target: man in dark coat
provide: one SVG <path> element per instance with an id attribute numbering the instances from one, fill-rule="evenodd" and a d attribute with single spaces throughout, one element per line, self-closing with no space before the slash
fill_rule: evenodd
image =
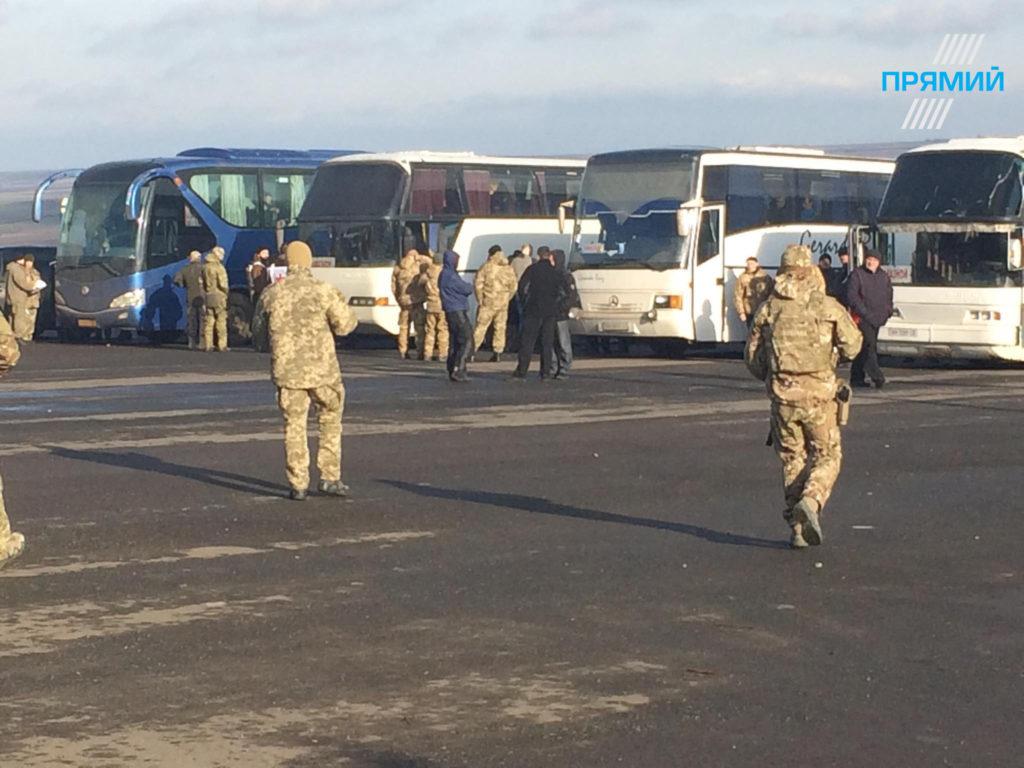
<path id="1" fill-rule="evenodd" d="M 573 275 L 567 268 L 567 258 L 565 252 L 559 248 L 551 251 L 554 260 L 554 264 L 562 282 L 562 296 L 559 304 L 554 343 L 554 378 L 567 378 L 573 361 L 572 337 L 570 327 L 570 310 L 581 308 L 581 302 Z"/>
<path id="2" fill-rule="evenodd" d="M 523 321 L 517 367 L 513 375 L 513 379 L 525 379 L 533 352 L 539 335 L 541 343 L 541 379 L 552 377 L 552 370 L 554 339 L 560 303 L 563 297 L 564 285 L 559 271 L 555 268 L 553 256 L 549 253 L 525 271 L 519 285 L 519 293 L 523 310 Z"/>
<path id="3" fill-rule="evenodd" d="M 447 369 L 450 380 L 454 382 L 464 382 L 468 380 L 466 369 L 467 360 L 472 350 L 472 339 L 473 329 L 468 314 L 468 297 L 474 293 L 473 285 L 465 281 L 457 272 L 459 255 L 451 250 L 444 252 L 442 270 L 438 278 L 438 286 L 450 336 Z"/>
<path id="4" fill-rule="evenodd" d="M 877 347 L 879 330 L 893 314 L 893 288 L 888 274 L 880 269 L 881 259 L 877 252 L 867 249 L 864 254 L 864 264 L 852 271 L 846 283 L 846 303 L 864 338 L 862 350 L 853 363 L 851 373 L 851 385 L 855 387 L 868 387 L 868 376 L 877 389 L 882 389 L 886 380 L 878 362 Z"/>

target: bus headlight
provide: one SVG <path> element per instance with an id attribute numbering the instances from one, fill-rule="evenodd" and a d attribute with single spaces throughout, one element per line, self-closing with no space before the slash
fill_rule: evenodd
<path id="1" fill-rule="evenodd" d="M 656 295 L 654 299 L 654 305 L 655 309 L 682 309 L 683 303 L 681 295 Z"/>
<path id="2" fill-rule="evenodd" d="M 110 303 L 109 308 L 114 309 L 119 309 L 137 307 L 142 306 L 145 302 L 145 289 L 138 288 L 115 297 Z"/>

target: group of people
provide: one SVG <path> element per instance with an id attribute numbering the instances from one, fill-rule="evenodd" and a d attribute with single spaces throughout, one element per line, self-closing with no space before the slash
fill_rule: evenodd
<path id="1" fill-rule="evenodd" d="M 400 309 L 398 343 L 399 356 L 411 360 L 409 328 L 415 329 L 418 359 L 445 360 L 450 381 L 467 382 L 467 363 L 472 362 L 491 333 L 491 362 L 500 362 L 507 346 L 510 316 L 514 330 L 513 341 L 519 357 L 513 379 L 525 379 L 538 340 L 541 350 L 540 375 L 542 379 L 567 378 L 573 361 L 569 319 L 572 308 L 580 306 L 578 291 L 567 267 L 565 251 L 541 246 L 534 260 L 532 246 L 524 243 L 509 259 L 499 245 L 490 246 L 487 260 L 470 284 L 458 274 L 459 254 L 446 250 L 439 265 L 432 257 L 411 248 L 393 270 L 391 288 Z M 476 326 L 469 319 L 469 296 L 475 296 L 477 303 Z"/>
<path id="2" fill-rule="evenodd" d="M 41 300 L 41 291 L 46 286 L 34 264 L 34 256 L 29 252 L 8 264 L 5 271 L 5 290 L 4 315 L 17 339 L 24 342 L 32 341 L 34 336 L 38 311 Z"/>
<path id="3" fill-rule="evenodd" d="M 184 289 L 186 294 L 188 344 L 190 349 L 228 351 L 228 325 L 229 285 L 227 272 L 223 264 L 225 250 L 217 245 L 207 253 L 204 261 L 199 251 L 190 252 L 187 263 L 174 277 L 174 284 Z"/>
<path id="4" fill-rule="evenodd" d="M 856 388 L 883 388 L 886 380 L 878 360 L 878 333 L 894 313 L 892 284 L 888 274 L 881 268 L 881 257 L 876 251 L 865 249 L 862 265 L 851 269 L 847 247 L 843 246 L 836 252 L 841 265 L 833 268 L 831 255 L 823 254 L 818 258 L 818 269 L 823 281 L 823 292 L 846 308 L 863 337 L 860 352 L 853 361 L 850 385 Z M 738 277 L 734 286 L 733 303 L 740 320 L 751 327 L 757 310 L 773 293 L 775 282 L 770 274 L 762 268 L 755 256 L 747 259 L 745 271 Z"/>

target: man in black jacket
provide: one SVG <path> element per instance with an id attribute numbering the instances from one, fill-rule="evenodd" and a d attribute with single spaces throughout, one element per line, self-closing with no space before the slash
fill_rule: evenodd
<path id="1" fill-rule="evenodd" d="M 572 337 L 570 327 L 570 311 L 582 307 L 575 281 L 567 266 L 567 258 L 565 252 L 560 249 L 555 249 L 551 251 L 554 261 L 554 265 L 562 282 L 561 299 L 559 303 L 554 343 L 554 378 L 567 378 L 573 361 Z"/>
<path id="2" fill-rule="evenodd" d="M 523 310 L 523 321 L 517 367 L 513 375 L 513 379 L 525 379 L 533 352 L 539 335 L 541 342 L 541 378 L 546 379 L 552 376 L 554 338 L 559 308 L 564 289 L 562 277 L 555 268 L 553 256 L 549 253 L 525 270 L 519 285 L 519 293 Z"/>
<path id="3" fill-rule="evenodd" d="M 893 290 L 888 274 L 880 269 L 881 261 L 879 254 L 873 250 L 865 249 L 863 266 L 855 268 L 846 282 L 847 305 L 863 336 L 862 350 L 853 363 L 851 373 L 851 385 L 855 387 L 868 387 L 867 376 L 877 389 L 882 389 L 886 380 L 878 362 L 877 347 L 879 329 L 884 326 L 893 313 Z"/>

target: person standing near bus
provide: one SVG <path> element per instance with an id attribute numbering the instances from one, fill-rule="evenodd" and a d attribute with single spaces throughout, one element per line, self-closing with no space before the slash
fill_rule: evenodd
<path id="1" fill-rule="evenodd" d="M 500 362 L 501 356 L 505 349 L 509 300 L 517 293 L 518 283 L 516 275 L 499 245 L 492 245 L 488 250 L 488 259 L 477 273 L 474 283 L 475 293 L 478 305 L 473 344 L 474 352 L 479 349 L 485 338 L 488 330 L 493 325 L 491 362 Z"/>
<path id="2" fill-rule="evenodd" d="M 869 386 L 866 378 L 870 378 L 876 389 L 883 389 L 885 378 L 878 361 L 877 345 L 879 331 L 893 314 L 893 288 L 888 274 L 881 268 L 881 256 L 875 251 L 866 248 L 864 255 L 864 264 L 852 271 L 846 283 L 847 304 L 864 338 L 863 346 L 851 369 L 851 386 L 865 388 Z"/>
<path id="3" fill-rule="evenodd" d="M 425 289 L 420 280 L 421 271 L 424 261 L 416 249 L 410 248 L 393 270 L 391 282 L 392 292 L 400 308 L 399 317 L 398 349 L 400 357 L 404 359 L 412 359 L 409 353 L 409 334 L 410 324 L 413 326 L 418 345 L 422 346 L 423 342 L 425 318 L 424 313 Z"/>
<path id="4" fill-rule="evenodd" d="M 443 267 L 438 279 L 440 295 L 450 336 L 449 351 L 447 358 L 447 370 L 450 381 L 461 383 L 468 381 L 466 366 L 471 349 L 473 329 L 468 316 L 468 298 L 473 292 L 473 286 L 461 278 L 457 270 L 460 257 L 456 252 L 449 250 L 443 254 Z"/>
<path id="5" fill-rule="evenodd" d="M 554 342 L 553 377 L 564 379 L 568 377 L 573 361 L 572 338 L 570 324 L 570 314 L 573 309 L 580 309 L 582 305 L 574 277 L 567 267 L 567 257 L 563 249 L 553 249 L 551 253 L 554 261 L 554 265 L 562 282 Z"/>
<path id="6" fill-rule="evenodd" d="M 422 360 L 428 357 L 433 361 L 447 359 L 449 348 L 449 333 L 438 283 L 442 268 L 435 255 L 429 265 L 424 265 L 419 279 L 426 294 L 424 334 L 419 357 Z"/>
<path id="7" fill-rule="evenodd" d="M 819 269 L 812 265 L 810 248 L 791 244 L 784 253 L 772 296 L 757 309 L 746 344 L 745 363 L 752 376 L 765 382 L 771 403 L 771 440 L 782 463 L 786 509 L 783 516 L 791 529 L 791 547 L 799 548 L 822 543 L 821 514 L 840 472 L 842 453 L 838 414 L 841 383 L 836 376 L 837 361 L 853 359 L 861 349 L 862 337 L 842 305 L 824 294 L 824 280 Z"/>
<path id="8" fill-rule="evenodd" d="M 205 309 L 205 291 L 203 281 L 203 266 L 201 262 L 201 255 L 199 251 L 190 251 L 187 263 L 174 277 L 174 284 L 184 289 L 186 293 L 187 319 L 187 333 L 189 349 L 194 350 L 198 348 L 202 340 Z"/>
<path id="9" fill-rule="evenodd" d="M 760 265 L 758 259 L 752 256 L 747 259 L 745 271 L 738 278 L 734 286 L 733 303 L 741 321 L 750 326 L 757 308 L 771 295 L 773 286 L 773 279 Z"/>
<path id="10" fill-rule="evenodd" d="M 36 317 L 40 303 L 40 289 L 36 287 L 40 280 L 40 275 L 34 268 L 34 254 L 23 254 L 20 258 L 7 265 L 5 277 L 5 312 L 16 338 L 23 342 L 31 342 L 35 331 Z"/>
<path id="11" fill-rule="evenodd" d="M 345 395 L 334 337 L 347 335 L 358 326 L 356 316 L 339 290 L 313 277 L 311 249 L 304 242 L 296 241 L 286 245 L 287 277 L 266 289 L 258 304 L 253 335 L 259 339 L 268 334 L 271 357 L 272 379 L 278 390 L 278 401 L 285 423 L 286 472 L 292 501 L 306 500 L 310 480 L 307 424 L 310 401 L 316 409 L 319 428 L 317 466 L 319 474 L 318 491 L 329 496 L 346 496 L 350 488 L 341 479 L 341 451 L 342 417 Z"/>
<path id="12" fill-rule="evenodd" d="M 3 482 L 0 476 L 0 569 L 23 552 L 25 544 L 25 537 L 20 533 L 11 531 L 10 523 L 6 511 L 3 498 Z M 20 349 L 12 328 L 4 317 L 0 315 L 0 379 L 16 364 L 20 357 Z"/>
<path id="13" fill-rule="evenodd" d="M 539 336 L 541 343 L 540 375 L 542 380 L 551 379 L 553 372 L 552 367 L 554 359 L 554 339 L 559 308 L 564 288 L 562 280 L 554 266 L 554 258 L 550 250 L 526 271 L 519 285 L 519 292 L 523 309 L 523 326 L 516 370 L 512 375 L 513 380 L 525 379 L 536 343 Z"/>
<path id="14" fill-rule="evenodd" d="M 205 313 L 203 326 L 205 351 L 212 351 L 216 339 L 216 350 L 221 351 L 228 351 L 227 319 L 229 284 L 226 270 L 222 263 L 225 251 L 217 245 L 208 253 L 202 269 L 202 275 L 205 303 Z"/>

